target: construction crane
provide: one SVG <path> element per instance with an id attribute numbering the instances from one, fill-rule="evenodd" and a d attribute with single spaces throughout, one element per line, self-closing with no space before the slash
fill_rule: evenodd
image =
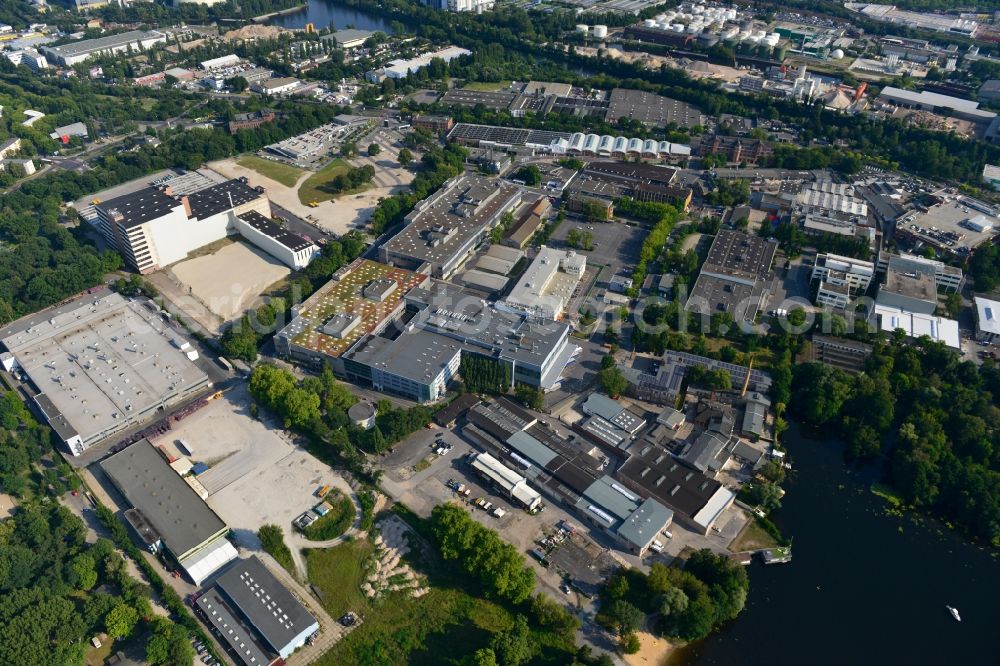
<path id="1" fill-rule="evenodd" d="M 749 362 L 745 379 L 743 385 L 741 393 L 741 398 L 745 396 L 748 389 L 749 384 L 754 360 L 754 355 L 751 355 Z"/>

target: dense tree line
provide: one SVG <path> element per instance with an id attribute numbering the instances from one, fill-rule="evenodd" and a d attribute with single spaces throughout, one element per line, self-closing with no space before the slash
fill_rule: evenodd
<path id="1" fill-rule="evenodd" d="M 647 204 L 639 204 L 638 209 L 645 214 L 654 209 L 659 211 L 660 217 L 649 231 L 643 241 L 632 277 L 633 285 L 628 292 L 631 297 L 638 294 L 646 278 L 647 272 L 651 264 L 656 261 L 661 254 L 672 231 L 680 216 L 679 211 L 672 206 L 664 204 Z M 630 203 L 626 206 L 630 209 L 635 205 Z"/>
<path id="2" fill-rule="evenodd" d="M 888 478 L 909 504 L 930 509 L 955 523 L 970 535 L 1000 545 L 1000 449 L 996 444 L 1000 426 L 1000 370 L 989 361 L 980 368 L 970 361 L 960 361 L 955 352 L 925 338 L 912 345 L 903 345 L 901 337 L 895 334 L 893 344 L 878 340 L 863 374 L 851 376 L 824 365 L 808 363 L 795 366 L 792 392 L 791 413 L 810 427 L 825 433 L 836 433 L 847 439 L 849 456 L 867 458 L 884 455 L 888 458 Z"/>
<path id="3" fill-rule="evenodd" d="M 511 371 L 509 365 L 499 360 L 476 354 L 463 354 L 460 367 L 460 371 L 463 382 L 467 391 L 474 393 L 504 394 L 509 391 L 511 383 Z"/>
<path id="4" fill-rule="evenodd" d="M 330 181 L 319 188 L 325 192 L 336 195 L 360 189 L 371 182 L 375 174 L 375 168 L 371 164 L 358 167 L 351 167 L 347 172 L 339 174 Z"/>
<path id="5" fill-rule="evenodd" d="M 106 632 L 111 640 L 128 639 L 144 622 L 152 632 L 146 659 L 150 664 L 189 665 L 193 655 L 186 629 L 160 617 L 153 621 L 149 587 L 129 576 L 122 557 L 111 541 L 101 538 L 87 544 L 85 524 L 61 504 L 38 499 L 46 494 L 59 495 L 79 484 L 70 468 L 47 460 L 39 464 L 50 443 L 50 430 L 36 423 L 14 392 L 0 394 L 0 441 L 6 454 L 0 458 L 0 486 L 4 492 L 22 498 L 14 516 L 0 524 L 0 663 L 46 666 L 59 663 L 82 666 L 89 637 Z"/>
<path id="6" fill-rule="evenodd" d="M 636 569 L 621 569 L 609 578 L 601 589 L 597 621 L 618 634 L 627 645 L 629 635 L 646 627 L 646 617 L 652 614 L 656 631 L 665 636 L 689 641 L 703 639 L 716 627 L 736 617 L 743 610 L 749 586 L 746 570 L 725 556 L 703 549 L 691 554 L 682 568 L 654 562 L 647 575 Z"/>
<path id="7" fill-rule="evenodd" d="M 455 560 L 465 572 L 476 577 L 489 595 L 514 604 L 522 603 L 530 597 L 535 585 L 534 571 L 527 564 L 523 555 L 513 546 L 502 540 L 496 531 L 487 528 L 474 520 L 464 508 L 454 504 L 441 504 L 432 509 L 431 526 L 441 554 L 445 560 Z"/>

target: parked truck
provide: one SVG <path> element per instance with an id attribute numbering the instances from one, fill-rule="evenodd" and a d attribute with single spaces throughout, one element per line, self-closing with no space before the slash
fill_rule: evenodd
<path id="1" fill-rule="evenodd" d="M 182 439 L 176 440 L 177 448 L 184 454 L 188 456 L 193 456 L 193 449 L 189 443 Z"/>

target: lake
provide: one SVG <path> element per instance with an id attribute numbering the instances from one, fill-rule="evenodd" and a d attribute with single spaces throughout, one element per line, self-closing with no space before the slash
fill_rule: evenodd
<path id="1" fill-rule="evenodd" d="M 681 662 L 690 665 L 764 664 L 774 666 L 869 664 L 1000 664 L 994 634 L 998 613 L 996 595 L 1000 587 L 1000 561 L 991 550 L 966 543 L 955 533 L 919 514 L 886 515 L 887 502 L 869 492 L 869 485 L 880 477 L 875 466 L 857 471 L 844 465 L 839 444 L 805 439 L 793 425 L 784 438 L 796 469 L 785 484 L 787 492 L 782 507 L 772 516 L 783 532 L 793 538 L 793 562 L 782 565 L 753 564 L 750 571 L 750 590 L 747 606 L 738 619 L 699 645 L 690 646 Z M 944 606 L 951 605 L 961 611 L 962 623 L 955 622 Z"/>
<path id="2" fill-rule="evenodd" d="M 353 8 L 343 6 L 329 0 L 309 0 L 308 6 L 298 11 L 273 17 L 267 21 L 269 24 L 293 29 L 302 28 L 308 23 L 313 23 L 317 29 L 328 28 L 332 22 L 337 29 L 343 29 L 349 26 L 359 29 L 390 33 L 389 25 L 390 21 L 375 14 L 366 13 Z"/>

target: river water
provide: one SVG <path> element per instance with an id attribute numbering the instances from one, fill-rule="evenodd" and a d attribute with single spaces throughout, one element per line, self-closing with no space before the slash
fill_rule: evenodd
<path id="1" fill-rule="evenodd" d="M 302 28 L 308 23 L 313 23 L 317 29 L 328 28 L 331 23 L 338 29 L 343 29 L 349 27 L 366 30 L 379 31 L 390 33 L 389 21 L 373 13 L 364 12 L 337 4 L 331 0 L 308 0 L 308 6 L 292 13 L 283 14 L 273 17 L 267 21 L 269 24 L 293 29 Z"/>
<path id="2" fill-rule="evenodd" d="M 755 563 L 750 570 L 750 592 L 746 608 L 737 620 L 671 662 L 690 666 L 752 664 L 775 666 L 871 664 L 940 665 L 1000 664 L 1000 650 L 995 633 L 1000 615 L 997 598 L 1000 588 L 1000 559 L 988 549 L 965 543 L 958 535 L 934 521 L 914 514 L 886 515 L 886 502 L 869 491 L 870 484 L 878 478 L 878 469 L 851 470 L 843 463 L 841 447 L 834 443 L 808 440 L 792 428 L 784 435 L 789 453 L 794 459 L 795 471 L 785 485 L 787 493 L 773 520 L 793 539 L 793 562 L 768 566 Z M 958 607 L 963 622 L 955 622 L 944 606 Z"/>

